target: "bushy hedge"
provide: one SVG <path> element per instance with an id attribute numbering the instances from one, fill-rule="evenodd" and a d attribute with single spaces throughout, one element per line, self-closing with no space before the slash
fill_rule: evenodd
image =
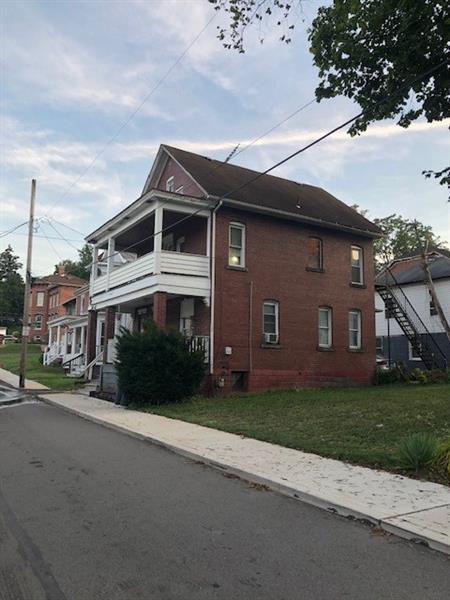
<path id="1" fill-rule="evenodd" d="M 115 365 L 118 376 L 120 393 L 125 399 L 126 403 L 141 405 L 154 405 L 178 402 L 193 395 L 198 391 L 205 373 L 205 364 L 203 351 L 189 352 L 184 339 L 177 331 L 165 332 L 149 321 L 142 333 L 131 333 L 123 328 L 117 342 L 117 357 Z"/>

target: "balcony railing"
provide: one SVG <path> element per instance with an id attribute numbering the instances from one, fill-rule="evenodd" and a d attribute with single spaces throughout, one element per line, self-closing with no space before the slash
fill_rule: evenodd
<path id="1" fill-rule="evenodd" d="M 155 253 L 152 252 L 124 265 L 117 266 L 108 274 L 103 275 L 94 279 L 91 285 L 91 294 L 94 295 L 110 289 L 116 288 L 133 282 L 142 279 L 147 276 L 154 274 L 155 270 Z M 207 278 L 209 277 L 209 257 L 205 256 L 169 251 L 162 251 L 160 254 L 160 261 L 159 272 L 167 274 L 171 274 L 186 275 Z"/>

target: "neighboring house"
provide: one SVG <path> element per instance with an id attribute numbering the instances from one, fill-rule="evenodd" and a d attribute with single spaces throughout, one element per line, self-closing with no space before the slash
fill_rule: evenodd
<path id="1" fill-rule="evenodd" d="M 202 347 L 207 355 L 209 390 L 219 389 L 225 392 L 335 383 L 370 383 L 375 365 L 375 334 L 372 242 L 380 230 L 361 215 L 322 189 L 267 175 L 247 186 L 247 182 L 258 174 L 254 171 L 162 145 L 140 197 L 89 235 L 85 240 L 94 245 L 88 332 L 88 360 L 93 360 L 98 348 L 104 345 L 101 390 L 113 395 L 116 390 L 114 368 L 115 340 L 121 324 L 138 331 L 149 318 L 159 326 L 180 330 L 192 348 Z M 102 318 L 97 311 L 105 311 L 105 323 L 99 327 Z M 237 188 L 236 192 L 218 202 L 221 197 Z"/>
<path id="2" fill-rule="evenodd" d="M 429 368 L 436 367 L 443 368 L 450 363 L 450 344 L 426 283 L 421 256 L 413 256 L 407 258 L 395 260 L 377 276 L 375 300 L 377 313 L 376 318 L 377 352 L 395 363 L 400 361 L 409 368 Z M 450 320 L 450 258 L 438 252 L 428 253 L 427 260 L 437 296 L 448 322 Z"/>
<path id="3" fill-rule="evenodd" d="M 48 321 L 49 338 L 47 351 L 45 352 L 43 361 L 45 366 L 59 360 L 70 375 L 77 376 L 83 374 L 88 365 L 86 348 L 87 344 L 87 334 L 89 299 L 89 283 L 77 289 L 72 296 L 63 303 L 61 313 Z"/>
<path id="4" fill-rule="evenodd" d="M 73 294 L 75 290 L 84 285 L 86 285 L 86 281 L 73 275 L 65 273 L 64 266 L 60 265 L 58 268 L 58 273 L 40 278 L 34 279 L 31 286 L 30 301 L 30 340 L 37 342 L 47 343 L 48 339 L 48 321 L 57 317 L 65 314 L 64 304 Z"/>

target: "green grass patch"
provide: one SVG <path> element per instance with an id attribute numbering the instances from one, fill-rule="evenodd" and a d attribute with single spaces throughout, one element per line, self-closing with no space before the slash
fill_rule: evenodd
<path id="1" fill-rule="evenodd" d="M 38 382 L 52 389 L 64 390 L 73 389 L 80 382 L 75 379 L 66 377 L 64 369 L 59 365 L 43 366 L 40 361 L 41 351 L 41 346 L 37 344 L 28 344 L 28 355 L 26 376 L 27 378 Z M 0 346 L 0 367 L 9 371 L 15 374 L 19 374 L 20 354 L 20 344 L 8 344 L 4 346 Z"/>
<path id="2" fill-rule="evenodd" d="M 149 412 L 206 426 L 285 446 L 355 463 L 397 471 L 402 470 L 399 446 L 403 437 L 419 432 L 428 432 L 441 441 L 450 438 L 450 384 L 437 384 L 428 386 L 408 385 L 394 385 L 360 388 L 347 388 L 302 389 L 297 391 L 278 391 L 220 398 L 195 398 L 185 403 L 146 408 Z"/>

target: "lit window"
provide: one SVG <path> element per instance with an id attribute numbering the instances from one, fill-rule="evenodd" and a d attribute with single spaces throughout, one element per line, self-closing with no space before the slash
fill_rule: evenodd
<path id="1" fill-rule="evenodd" d="M 357 310 L 350 310 L 349 313 L 349 349 L 361 349 L 361 311 Z"/>
<path id="2" fill-rule="evenodd" d="M 36 330 L 41 330 L 42 328 L 42 315 L 35 315 L 34 328 Z"/>
<path id="3" fill-rule="evenodd" d="M 168 178 L 166 182 L 166 191 L 173 192 L 175 187 L 174 182 L 174 177 L 172 176 Z"/>
<path id="4" fill-rule="evenodd" d="M 361 247 L 355 246 L 351 246 L 351 282 L 355 284 L 363 284 L 363 252 Z"/>
<path id="5" fill-rule="evenodd" d="M 319 307 L 318 316 L 318 324 L 319 347 L 324 348 L 330 348 L 332 345 L 332 309 L 329 307 Z"/>
<path id="6" fill-rule="evenodd" d="M 243 224 L 235 223 L 231 223 L 229 227 L 229 265 L 243 267 L 245 266 L 245 227 Z"/>
<path id="7" fill-rule="evenodd" d="M 41 307 L 44 305 L 44 292 L 37 292 L 36 297 L 36 306 Z"/>
<path id="8" fill-rule="evenodd" d="M 279 339 L 279 303 L 276 301 L 265 301 L 263 304 L 263 327 L 264 341 L 265 343 L 274 344 L 278 343 Z"/>
<path id="9" fill-rule="evenodd" d="M 315 237 L 308 237 L 308 247 L 307 268 L 317 270 L 322 270 L 323 266 L 323 258 L 322 239 Z"/>

